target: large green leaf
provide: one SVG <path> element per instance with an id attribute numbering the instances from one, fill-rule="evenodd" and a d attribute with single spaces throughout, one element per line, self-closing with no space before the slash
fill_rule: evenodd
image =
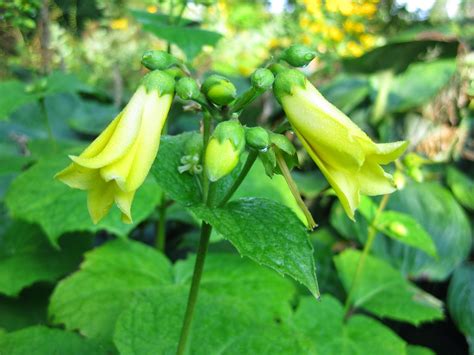
<path id="1" fill-rule="evenodd" d="M 26 328 L 10 333 L 4 334 L 0 334 L 0 353 L 11 355 L 27 355 L 31 354 L 40 355 L 64 354 L 73 355 L 92 355 L 107 354 L 108 352 L 106 348 L 95 341 L 86 339 L 77 334 L 56 329 L 48 328 L 44 326 L 35 326 Z"/>
<path id="2" fill-rule="evenodd" d="M 34 94 L 30 94 L 25 91 L 25 84 L 19 81 L 13 80 L 11 81 L 7 81 L 0 83 L 0 120 L 8 118 L 9 114 L 13 112 L 20 107 L 29 103 L 34 102 L 38 100 L 38 96 Z"/>
<path id="3" fill-rule="evenodd" d="M 209 208 L 202 206 L 195 206 L 190 209 L 200 218 L 212 225 L 220 234 L 234 245 L 242 256 L 246 256 L 259 263 L 270 267 L 279 272 L 290 276 L 307 287 L 315 296 L 319 294 L 315 270 L 312 246 L 309 242 L 307 230 L 305 226 L 289 208 L 270 200 L 258 198 L 243 198 L 231 202 L 220 208 Z"/>
<path id="4" fill-rule="evenodd" d="M 60 72 L 53 72 L 47 77 L 36 80 L 29 84 L 14 80 L 4 82 L 0 83 L 0 120 L 8 117 L 13 112 L 22 106 L 36 101 L 44 97 L 60 93 L 69 93 L 81 91 L 84 92 L 92 92 L 92 89 L 82 83 L 73 75 Z"/>
<path id="5" fill-rule="evenodd" d="M 306 353 L 323 355 L 328 354 L 350 355 L 355 354 L 387 354 L 399 355 L 405 354 L 406 343 L 387 327 L 371 318 L 359 315 L 352 316 L 345 323 L 343 308 L 339 301 L 328 295 L 323 295 L 320 302 L 314 302 L 314 299 L 306 297 L 302 299 L 296 311 L 293 321 L 296 336 L 303 337 L 311 341 L 311 348 L 307 349 Z"/>
<path id="6" fill-rule="evenodd" d="M 68 330 L 77 329 L 84 335 L 110 341 L 116 320 L 126 305 L 131 304 L 146 310 L 150 302 L 146 300 L 149 290 L 153 295 L 172 292 L 174 296 L 163 299 L 152 297 L 158 308 L 171 312 L 168 321 L 174 322 L 171 328 L 166 327 L 163 331 L 179 334 L 194 266 L 194 257 L 177 263 L 172 270 L 166 258 L 153 249 L 136 242 L 113 241 L 86 254 L 86 259 L 80 270 L 59 283 L 52 296 L 49 312 L 54 323 L 64 324 Z M 209 299 L 216 307 L 212 321 L 220 322 L 219 329 L 224 323 L 240 322 L 243 318 L 255 322 L 272 322 L 276 319 L 286 319 L 291 313 L 290 303 L 295 293 L 295 288 L 291 281 L 280 277 L 271 271 L 243 259 L 236 255 L 215 255 L 211 254 L 207 257 L 201 282 L 199 299 Z M 155 341 L 160 341 L 153 332 L 155 328 L 163 326 L 163 320 L 153 325 L 149 325 L 147 315 L 152 316 L 149 312 L 145 312 L 142 323 L 129 325 L 125 327 L 147 327 L 147 331 L 141 328 L 136 331 L 126 332 L 119 342 L 129 340 L 139 344 L 142 340 L 154 347 Z M 223 318 L 218 315 L 227 312 L 216 306 L 220 303 L 234 307 L 236 311 Z M 220 337 L 216 342 L 228 342 L 227 335 Z M 210 330 L 205 327 L 200 331 L 204 334 Z M 210 317 L 207 309 L 203 316 Z M 149 334 L 150 338 L 146 339 L 144 334 Z M 171 344 L 176 345 L 174 339 Z"/>
<path id="7" fill-rule="evenodd" d="M 113 332 L 115 321 L 123 308 L 128 304 L 134 292 L 171 283 L 171 266 L 169 262 L 163 255 L 151 248 L 137 242 L 115 240 L 108 243 L 86 254 L 85 259 L 80 270 L 59 283 L 51 297 L 49 311 L 52 321 L 56 324 L 64 324 L 67 330 L 79 329 L 83 335 L 109 340 Z"/>
<path id="8" fill-rule="evenodd" d="M 334 105 L 347 114 L 348 114 L 364 100 L 369 94 L 370 87 L 368 79 L 363 76 L 349 75 L 345 74 L 338 77 L 331 81 L 330 84 L 322 86 L 320 89 L 321 93 Z"/>
<path id="9" fill-rule="evenodd" d="M 148 14 L 141 11 L 132 10 L 132 13 L 137 20 L 143 25 L 143 29 L 154 34 L 158 37 L 177 45 L 177 46 L 181 48 L 186 55 L 188 60 L 190 61 L 200 53 L 202 47 L 208 45 L 213 46 L 218 42 L 222 35 L 216 32 L 209 31 L 194 27 L 183 27 L 192 23 L 191 21 L 186 19 L 182 20 L 179 25 L 170 24 L 168 20 L 168 16 L 157 14 Z"/>
<path id="10" fill-rule="evenodd" d="M 449 167 L 447 170 L 447 183 L 456 198 L 463 206 L 468 208 L 474 211 L 474 183 L 473 179 L 459 170 L 453 167 Z"/>
<path id="11" fill-rule="evenodd" d="M 471 352 L 474 352 L 474 264 L 465 264 L 456 269 L 454 273 L 449 286 L 447 299 L 449 312 L 460 330 L 466 337 L 470 347 Z"/>
<path id="12" fill-rule="evenodd" d="M 212 296 L 202 292 L 199 296 L 195 311 L 188 345 L 189 353 L 206 355 L 217 354 L 262 354 L 303 353 L 297 341 L 285 327 L 267 323 L 258 323 L 252 313 L 248 313 L 240 307 L 242 303 L 229 301 L 216 295 Z M 114 341 L 121 354 L 175 354 L 187 300 L 187 288 L 173 286 L 149 291 L 137 295 L 118 320 L 114 337 Z"/>
<path id="13" fill-rule="evenodd" d="M 2 261 L 0 264 L 0 292 L 9 296 L 16 296 L 25 287 L 39 281 L 54 281 L 62 275 L 72 271 L 79 264 L 83 252 L 90 246 L 90 239 L 84 237 L 79 235 L 63 237 L 61 245 L 61 251 L 56 250 L 51 246 L 46 237 L 37 226 L 15 221 L 8 229 L 4 235 L 0 237 L 0 258 Z"/>
<path id="14" fill-rule="evenodd" d="M 458 42 L 454 41 L 450 42 L 418 38 L 414 38 L 409 40 L 395 41 L 374 49 L 366 53 L 362 57 L 354 58 L 350 58 L 343 60 L 344 67 L 347 71 L 356 72 L 372 73 L 384 70 L 392 70 L 395 72 L 403 72 L 412 63 L 425 60 L 426 54 L 437 52 L 439 58 L 452 58 L 456 57 L 457 53 Z"/>
<path id="15" fill-rule="evenodd" d="M 75 231 L 92 231 L 105 230 L 120 236 L 125 236 L 140 222 L 149 216 L 161 199 L 161 194 L 159 189 L 153 181 L 146 182 L 137 192 L 132 208 L 133 224 L 128 225 L 121 223 L 119 211 L 114 207 L 109 215 L 96 225 L 93 224 L 87 211 L 86 192 L 73 189 L 54 179 L 54 175 L 69 164 L 68 158 L 64 152 L 39 162 L 16 178 L 11 185 L 7 192 L 6 201 L 7 206 L 14 217 L 33 223 L 37 223 L 43 228 L 52 244 L 57 246 L 57 241 L 63 233 Z"/>
<path id="16" fill-rule="evenodd" d="M 383 261 L 372 256 L 367 256 L 362 273 L 354 290 L 352 301 L 355 308 L 361 308 L 379 316 L 407 322 L 417 325 L 424 322 L 443 318 L 442 302 L 405 280 L 399 272 Z M 355 250 L 347 250 L 335 257 L 335 262 L 337 270 L 345 288 L 349 290 L 352 284 L 361 253 Z"/>
<path id="17" fill-rule="evenodd" d="M 435 259 L 424 252 L 394 239 L 384 237 L 380 234 L 376 237 L 373 248 L 374 254 L 387 260 L 395 267 L 411 277 L 438 280 L 445 280 L 450 274 L 468 255 L 471 247 L 472 239 L 469 221 L 464 211 L 450 193 L 437 182 L 427 182 L 423 183 L 410 183 L 404 189 L 392 194 L 386 210 L 398 211 L 410 216 L 433 238 L 439 258 Z M 357 239 L 362 242 L 366 240 L 368 223 L 360 214 L 356 213 L 357 224 L 352 222 L 346 218 L 340 204 L 335 204 L 331 212 L 331 225 L 345 237 Z"/>
<path id="18" fill-rule="evenodd" d="M 396 76 L 391 84 L 387 106 L 387 112 L 404 112 L 427 103 L 444 87 L 449 83 L 456 71 L 456 63 L 455 59 L 446 59 L 428 62 L 415 63 L 409 66 L 407 70 L 400 75 Z"/>
<path id="19" fill-rule="evenodd" d="M 432 238 L 416 220 L 410 216 L 406 214 L 394 211 L 385 211 L 379 215 L 375 222 L 375 227 L 380 231 L 386 235 L 401 242 L 421 250 L 433 257 L 437 257 L 436 247 L 433 242 Z"/>
<path id="20" fill-rule="evenodd" d="M 251 261 L 232 254 L 209 254 L 206 260 L 200 286 L 200 294 L 205 293 L 212 297 L 224 298 L 236 304 L 243 310 L 253 314 L 256 319 L 269 322 L 273 320 L 288 316 L 291 310 L 289 305 L 295 295 L 295 288 L 292 282 L 265 268 L 259 266 Z M 179 285 L 190 285 L 194 269 L 195 257 L 191 257 L 176 263 L 174 269 L 174 282 Z"/>

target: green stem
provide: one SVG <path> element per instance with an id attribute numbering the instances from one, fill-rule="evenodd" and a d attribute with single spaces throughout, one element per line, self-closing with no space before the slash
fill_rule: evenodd
<path id="1" fill-rule="evenodd" d="M 159 208 L 159 219 L 157 228 L 156 245 L 156 249 L 164 253 L 165 252 L 166 234 L 166 222 L 167 204 L 166 197 L 164 193 L 163 194 L 161 200 L 161 202 Z"/>
<path id="2" fill-rule="evenodd" d="M 57 147 L 56 145 L 56 141 L 53 133 L 51 124 L 47 110 L 47 109 L 44 98 L 40 98 L 39 100 L 41 112 L 44 118 L 48 134 L 48 137 L 51 142 L 53 146 L 53 148 L 55 151 Z"/>
<path id="3" fill-rule="evenodd" d="M 196 258 L 190 292 L 188 298 L 187 306 L 184 318 L 177 350 L 177 355 L 182 355 L 185 351 L 194 313 L 194 311 L 198 295 L 199 287 L 202 274 L 212 228 L 211 224 L 202 221 L 200 241 Z M 205 174 L 205 154 L 203 153 L 202 163 L 203 169 L 202 179 L 203 197 L 203 202 L 209 207 L 213 197 L 216 185 L 211 183 Z M 205 152 L 210 138 L 211 130 L 211 116 L 204 112 L 203 123 L 203 152 Z"/>
<path id="4" fill-rule="evenodd" d="M 308 228 L 312 230 L 317 227 L 317 223 L 314 220 L 311 214 L 303 200 L 297 186 L 292 177 L 285 160 L 278 148 L 275 148 L 276 157 L 277 159 L 277 163 L 290 190 L 298 205 L 304 214 L 306 218 L 308 224 Z"/>
<path id="5" fill-rule="evenodd" d="M 212 226 L 203 221 L 202 224 L 200 242 L 196 259 L 190 292 L 188 297 L 188 301 L 184 319 L 176 355 L 181 355 L 185 353 L 188 337 L 191 326 L 195 307 L 197 300 L 200 282 L 204 266 L 205 259 L 212 229 Z"/>
<path id="6" fill-rule="evenodd" d="M 241 184 L 247 175 L 256 160 L 258 153 L 256 150 L 251 150 L 243 167 L 239 175 L 225 196 L 219 204 L 219 206 L 222 206 L 229 201 L 232 196 Z"/>
<path id="7" fill-rule="evenodd" d="M 390 195 L 386 194 L 388 195 L 384 195 L 381 201 L 375 214 L 371 224 L 369 227 L 367 239 L 361 256 L 358 262 L 351 286 L 348 295 L 346 299 L 344 310 L 346 320 L 349 314 L 352 299 L 357 285 L 360 280 L 363 270 L 366 259 L 372 247 L 374 241 L 377 234 L 377 230 L 375 226 L 376 221 L 385 208 L 388 202 Z"/>

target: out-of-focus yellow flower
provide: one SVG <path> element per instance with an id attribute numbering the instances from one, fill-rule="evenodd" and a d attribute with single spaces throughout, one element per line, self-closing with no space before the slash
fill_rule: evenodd
<path id="1" fill-rule="evenodd" d="M 306 17 L 302 17 L 299 22 L 300 26 L 303 28 L 305 28 L 309 26 L 311 22 L 310 19 Z"/>
<path id="2" fill-rule="evenodd" d="M 364 24 L 350 20 L 348 20 L 344 22 L 343 26 L 345 31 L 350 32 L 356 33 L 360 33 L 364 31 L 365 29 L 365 28 Z"/>
<path id="3" fill-rule="evenodd" d="M 114 202 L 122 213 L 122 220 L 126 223 L 132 223 L 131 206 L 136 190 L 142 185 L 158 152 L 161 132 L 166 120 L 171 104 L 174 92 L 174 79 L 165 73 L 160 71 L 154 71 L 144 77 L 141 84 L 125 108 L 93 142 L 78 156 L 70 156 L 72 163 L 54 177 L 71 187 L 88 191 L 88 209 L 93 222 L 97 223 L 108 213 Z"/>
<path id="4" fill-rule="evenodd" d="M 149 13 L 156 13 L 158 9 L 157 6 L 152 5 L 148 5 L 150 6 L 147 6 L 146 11 Z"/>
<path id="5" fill-rule="evenodd" d="M 376 144 L 355 124 L 343 113 L 325 99 L 313 85 L 307 81 L 304 75 L 296 70 L 288 70 L 278 74 L 274 84 L 274 93 L 282 106 L 296 134 L 311 157 L 318 166 L 336 193 L 347 215 L 353 220 L 355 209 L 359 206 L 360 194 L 369 195 L 378 195 L 392 193 L 396 189 L 391 175 L 386 173 L 380 165 L 387 164 L 395 160 L 406 150 L 407 142 L 403 141 L 383 144 Z"/>
<path id="6" fill-rule="evenodd" d="M 376 37 L 372 35 L 368 34 L 362 34 L 359 39 L 364 48 L 371 48 L 375 45 L 376 39 Z"/>
<path id="7" fill-rule="evenodd" d="M 357 43 L 353 41 L 349 41 L 346 46 L 348 54 L 352 56 L 357 57 L 361 56 L 364 52 L 361 46 Z"/>
<path id="8" fill-rule="evenodd" d="M 301 39 L 302 43 L 307 45 L 311 44 L 312 40 L 313 39 L 309 36 L 310 35 L 304 34 Z"/>
<path id="9" fill-rule="evenodd" d="M 364 3 L 360 5 L 357 9 L 356 13 L 357 15 L 366 16 L 370 18 L 371 17 L 377 12 L 377 7 L 375 4 L 364 2 Z"/>
<path id="10" fill-rule="evenodd" d="M 127 18 L 120 18 L 118 19 L 112 20 L 110 24 L 110 28 L 114 30 L 123 30 L 128 28 L 129 23 Z"/>
<path id="11" fill-rule="evenodd" d="M 328 28 L 328 35 L 331 40 L 338 42 L 342 40 L 343 38 L 343 33 L 339 28 L 331 26 L 331 27 Z"/>

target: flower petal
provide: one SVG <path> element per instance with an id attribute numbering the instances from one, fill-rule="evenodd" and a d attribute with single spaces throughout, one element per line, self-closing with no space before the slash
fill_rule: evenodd
<path id="1" fill-rule="evenodd" d="M 156 157 L 159 148 L 161 133 L 167 117 L 172 101 L 172 95 L 166 95 L 159 97 L 156 91 L 150 91 L 147 97 L 142 119 L 142 124 L 140 128 L 139 136 L 137 139 L 138 144 L 135 153 L 133 162 L 131 166 L 129 174 L 126 180 L 126 191 L 134 191 L 143 183 Z"/>
<path id="2" fill-rule="evenodd" d="M 71 159 L 78 164 L 88 168 L 99 168 L 118 160 L 130 149 L 138 134 L 140 126 L 144 103 L 146 98 L 146 93 L 145 88 L 140 87 L 136 92 L 124 110 L 116 128 L 106 145 L 97 155 L 90 157 L 78 156 L 80 157 L 71 156 Z"/>
<path id="3" fill-rule="evenodd" d="M 385 172 L 377 163 L 373 161 L 367 160 L 357 175 L 357 178 L 359 182 L 360 190 L 362 194 L 371 196 L 389 194 L 395 191 L 396 188 L 391 175 Z"/>
<path id="4" fill-rule="evenodd" d="M 91 189 L 95 187 L 100 179 L 100 176 L 98 170 L 85 168 L 74 163 L 73 163 L 55 175 L 54 178 L 64 183 L 70 187 L 85 190 Z"/>
<path id="5" fill-rule="evenodd" d="M 358 136 L 366 136 L 352 121 L 328 102 L 315 89 L 309 91 L 297 88 L 294 94 L 286 96 L 282 98 L 282 104 L 290 122 L 295 130 L 299 131 L 312 146 L 318 149 L 318 153 L 323 160 L 329 162 L 335 167 L 352 170 L 360 168 L 363 164 L 365 158 L 365 154 L 363 148 L 359 143 Z M 308 88 L 313 86 L 307 83 Z"/>
<path id="6" fill-rule="evenodd" d="M 114 201 L 114 197 L 116 186 L 114 182 L 105 182 L 101 180 L 93 189 L 89 190 L 87 202 L 88 206 L 89 213 L 92 219 L 94 224 L 97 224 L 109 211 L 112 206 Z"/>
<path id="7" fill-rule="evenodd" d="M 358 182 L 356 178 L 356 172 L 351 173 L 347 171 L 334 168 L 329 165 L 324 163 L 318 156 L 311 146 L 300 133 L 299 131 L 295 130 L 295 132 L 306 150 L 317 165 L 336 193 L 346 213 L 350 219 L 354 220 L 354 210 L 358 207 L 360 198 Z"/>
<path id="8" fill-rule="evenodd" d="M 393 161 L 402 155 L 405 151 L 408 145 L 408 141 L 398 141 L 396 142 L 376 144 L 375 143 L 376 149 L 375 153 L 370 155 L 368 158 L 380 164 L 387 164 Z"/>
<path id="9" fill-rule="evenodd" d="M 131 208 L 135 193 L 135 191 L 132 191 L 126 192 L 117 187 L 115 193 L 115 203 L 122 213 L 122 221 L 125 223 L 130 224 L 132 223 Z"/>

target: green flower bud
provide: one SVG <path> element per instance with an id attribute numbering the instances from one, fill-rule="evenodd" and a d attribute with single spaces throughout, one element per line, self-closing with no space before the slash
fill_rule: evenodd
<path id="1" fill-rule="evenodd" d="M 278 73 L 276 77 L 273 85 L 273 89 L 275 97 L 281 105 L 281 98 L 288 95 L 292 95 L 294 87 L 298 87 L 305 88 L 306 84 L 306 78 L 304 74 L 299 71 L 295 69 L 290 69 Z"/>
<path id="2" fill-rule="evenodd" d="M 167 94 L 173 94 L 175 87 L 175 80 L 168 74 L 162 71 L 158 70 L 154 70 L 146 75 L 142 78 L 141 83 L 145 88 L 147 92 L 155 90 L 158 91 L 160 97 Z"/>
<path id="3" fill-rule="evenodd" d="M 236 97 L 236 89 L 234 85 L 226 78 L 222 76 L 218 75 L 210 75 L 204 82 L 201 89 L 204 94 L 208 97 L 210 101 L 217 105 L 222 106 L 230 104 Z"/>
<path id="4" fill-rule="evenodd" d="M 296 150 L 292 143 L 291 142 L 285 135 L 273 133 L 274 132 L 270 132 L 270 142 L 284 152 L 291 156 L 295 154 L 296 154 Z"/>
<path id="5" fill-rule="evenodd" d="M 269 69 L 261 68 L 259 69 L 258 69 L 252 74 L 251 79 L 251 83 L 253 87 L 257 90 L 265 91 L 269 89 L 272 85 L 274 81 L 274 75 Z"/>
<path id="6" fill-rule="evenodd" d="M 147 68 L 151 70 L 163 70 L 168 68 L 180 62 L 173 56 L 165 51 L 153 50 L 149 50 L 144 53 L 142 57 L 141 63 Z"/>
<path id="7" fill-rule="evenodd" d="M 177 82 L 176 87 L 176 92 L 179 97 L 184 100 L 188 100 L 197 99 L 201 94 L 198 86 L 195 80 L 189 77 L 183 77 Z"/>
<path id="8" fill-rule="evenodd" d="M 205 168 L 208 179 L 214 182 L 227 175 L 236 167 L 239 161 L 239 157 L 245 146 L 245 134 L 244 129 L 237 120 L 221 122 L 216 128 L 208 143 L 205 154 Z"/>
<path id="9" fill-rule="evenodd" d="M 260 127 L 253 127 L 245 129 L 245 135 L 246 143 L 251 147 L 257 150 L 265 150 L 270 144 L 270 138 L 268 132 L 264 128 Z"/>
<path id="10" fill-rule="evenodd" d="M 293 45 L 284 51 L 282 58 L 284 60 L 291 65 L 297 67 L 301 67 L 305 66 L 314 59 L 317 53 L 314 51 L 303 45 L 297 45 Z"/>

